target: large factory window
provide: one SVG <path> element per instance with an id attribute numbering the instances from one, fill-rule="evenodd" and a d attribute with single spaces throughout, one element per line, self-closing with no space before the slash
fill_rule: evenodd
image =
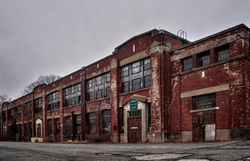
<path id="1" fill-rule="evenodd" d="M 48 110 L 52 110 L 57 109 L 60 107 L 60 104 L 59 91 L 55 91 L 57 92 L 54 92 L 48 95 Z"/>
<path id="2" fill-rule="evenodd" d="M 79 104 L 81 100 L 81 84 L 79 83 L 77 84 L 76 84 L 72 86 L 68 87 L 64 89 L 65 103 L 64 107 L 65 106 L 69 106 Z"/>
<path id="3" fill-rule="evenodd" d="M 35 113 L 41 113 L 42 111 L 42 98 L 39 98 L 35 100 Z"/>
<path id="4" fill-rule="evenodd" d="M 144 88 L 149 87 L 151 86 L 150 67 L 150 58 L 146 58 L 148 59 L 141 60 L 123 67 L 122 66 L 121 73 L 121 89 L 122 93 L 126 93 L 127 92 L 136 90 Z"/>
<path id="5" fill-rule="evenodd" d="M 91 79 L 87 81 L 87 100 L 89 101 L 106 97 L 110 96 L 110 73 L 106 73 L 106 74 L 101 75 Z"/>

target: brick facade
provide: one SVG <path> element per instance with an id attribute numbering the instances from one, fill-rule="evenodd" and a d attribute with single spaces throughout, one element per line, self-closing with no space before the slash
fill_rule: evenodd
<path id="1" fill-rule="evenodd" d="M 250 116 L 249 97 L 250 91 L 249 87 L 250 65 L 249 40 L 250 30 L 243 24 L 236 26 L 199 40 L 193 43 L 164 30 L 152 30 L 133 37 L 116 48 L 112 54 L 72 73 L 50 84 L 39 85 L 30 93 L 10 102 L 5 102 L 2 106 L 0 135 L 20 133 L 20 140 L 28 140 L 33 139 L 48 141 L 83 140 L 92 135 L 115 142 L 147 142 L 158 143 L 168 141 L 208 141 L 242 139 L 250 138 Z M 41 99 L 42 111 L 38 109 L 38 99 Z M 132 124 L 135 119 L 140 125 Z M 18 113 L 21 108 L 21 118 Z"/>

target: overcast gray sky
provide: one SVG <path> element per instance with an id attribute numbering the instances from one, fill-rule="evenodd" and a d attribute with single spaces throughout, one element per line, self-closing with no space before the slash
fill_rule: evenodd
<path id="1" fill-rule="evenodd" d="M 188 40 L 194 41 L 234 26 L 243 23 L 250 27 L 250 0 L 90 0 L 0 0 L 0 94 L 7 94 L 15 99 L 25 87 L 25 86 L 34 81 L 41 75 L 57 74 L 62 77 L 113 53 L 115 47 L 134 36 L 156 28 L 157 29 L 161 28 L 175 34 L 181 29 L 187 32 Z"/>

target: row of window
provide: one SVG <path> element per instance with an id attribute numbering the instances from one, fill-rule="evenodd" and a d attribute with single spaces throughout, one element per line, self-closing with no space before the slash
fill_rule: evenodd
<path id="1" fill-rule="evenodd" d="M 81 115 L 78 115 L 74 116 L 73 120 L 72 120 L 75 127 L 74 134 L 81 134 Z M 70 116 L 68 116 L 64 118 L 65 126 L 65 130 L 64 135 L 68 136 L 69 138 L 67 139 L 72 139 L 70 138 L 71 136 L 71 121 Z M 60 118 L 56 118 L 54 123 L 55 129 L 55 133 L 56 135 L 60 135 Z M 49 119 L 48 122 L 48 134 L 51 135 L 52 133 L 52 128 L 53 124 L 52 123 L 52 119 Z"/>
<path id="2" fill-rule="evenodd" d="M 106 110 L 102 111 L 102 134 L 107 134 L 111 133 L 111 110 Z M 93 113 L 89 113 L 87 114 L 87 118 L 88 130 L 89 134 L 95 134 L 96 132 L 96 119 L 94 111 Z"/>
<path id="3" fill-rule="evenodd" d="M 215 51 L 216 58 L 216 62 L 218 62 L 229 59 L 230 57 L 229 45 L 228 44 L 221 47 L 216 48 Z M 197 54 L 197 67 L 200 67 L 205 66 L 210 64 L 210 51 L 207 51 Z M 182 64 L 183 68 L 182 71 L 187 71 L 192 69 L 193 67 L 193 57 L 189 57 L 182 60 Z"/>

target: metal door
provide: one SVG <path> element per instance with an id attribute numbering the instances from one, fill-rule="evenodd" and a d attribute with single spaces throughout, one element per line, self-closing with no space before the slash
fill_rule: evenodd
<path id="1" fill-rule="evenodd" d="M 202 112 L 193 114 L 193 141 L 202 141 L 206 140 L 207 141 L 211 141 L 215 140 L 215 129 L 216 114 L 213 110 L 212 112 Z"/>
<path id="2" fill-rule="evenodd" d="M 141 117 L 137 118 L 129 118 L 128 121 L 128 141 L 129 143 L 133 143 L 140 142 L 141 140 Z"/>

